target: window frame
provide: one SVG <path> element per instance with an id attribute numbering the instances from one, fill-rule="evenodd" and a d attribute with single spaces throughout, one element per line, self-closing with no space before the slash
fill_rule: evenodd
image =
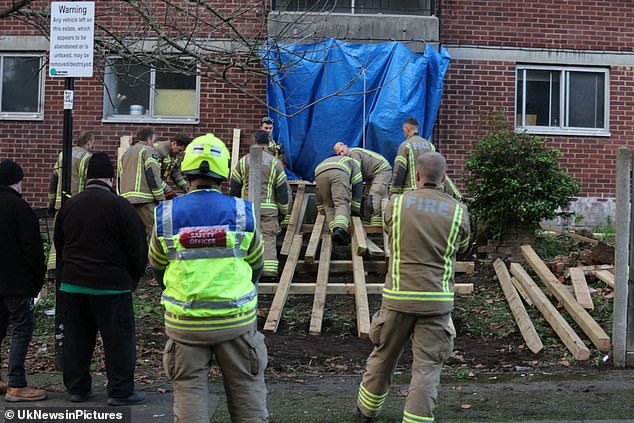
<path id="1" fill-rule="evenodd" d="M 374 12 L 369 12 L 363 11 L 365 8 L 359 5 L 360 0 L 350 0 L 350 6 L 345 8 L 346 10 L 338 10 L 331 13 L 343 14 L 347 14 L 365 16 L 383 15 L 388 16 L 434 16 L 434 12 L 436 9 L 436 0 L 418 0 L 421 1 L 429 1 L 429 9 L 425 8 L 420 8 L 424 10 L 429 10 L 429 14 L 425 13 L 414 13 L 394 12 L 385 12 L 384 10 L 390 8 L 379 8 Z M 288 9 L 281 6 L 280 3 L 284 3 L 284 0 L 273 0 L 271 10 L 281 12 L 300 13 L 315 12 L 320 13 L 319 6 L 312 11 L 312 7 L 301 8 L 299 4 L 297 8 L 293 9 Z"/>
<path id="2" fill-rule="evenodd" d="M 106 114 L 110 107 L 108 93 L 106 76 L 110 72 L 109 69 L 113 60 L 121 59 L 123 57 L 116 55 L 111 55 L 106 57 L 105 66 L 102 109 L 102 123 L 147 123 L 158 124 L 162 123 L 169 124 L 180 124 L 187 125 L 200 123 L 200 109 L 201 81 L 200 68 L 198 64 L 198 71 L 195 77 L 195 116 L 184 116 L 180 117 L 176 116 L 132 115 L 128 114 L 108 115 Z M 149 91 L 149 109 L 154 111 L 156 83 L 156 68 L 148 66 L 151 69 L 148 89 Z M 180 60 L 194 60 L 193 58 L 189 59 L 177 58 Z"/>
<path id="3" fill-rule="evenodd" d="M 559 135 L 602 136 L 610 136 L 609 126 L 610 122 L 609 116 L 610 104 L 610 69 L 606 67 L 555 66 L 523 64 L 517 64 L 515 68 L 515 87 L 514 85 L 515 97 L 514 105 L 515 111 L 515 127 L 516 131 L 524 131 L 530 134 Z M 569 88 L 570 72 L 604 73 L 604 128 L 572 127 L 568 125 L 570 108 L 569 105 L 569 99 L 570 93 Z M 556 71 L 560 72 L 560 84 L 559 103 L 561 122 L 559 126 L 520 125 L 526 121 L 526 72 L 531 70 L 542 71 Z M 521 70 L 523 72 L 522 95 L 523 100 L 522 105 L 522 109 L 518 111 L 518 90 L 519 74 Z"/>
<path id="4" fill-rule="evenodd" d="M 0 54 L 0 120 L 29 121 L 44 121 L 45 78 L 45 72 L 41 71 L 44 69 L 44 53 L 23 53 L 7 51 L 2 51 Z M 3 86 L 2 82 L 4 70 L 4 61 L 5 57 L 30 57 L 39 59 L 38 95 L 38 112 L 3 112 L 1 109 L 2 94 Z"/>

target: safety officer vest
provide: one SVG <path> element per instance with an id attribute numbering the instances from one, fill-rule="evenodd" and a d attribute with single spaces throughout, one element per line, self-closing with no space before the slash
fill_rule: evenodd
<path id="1" fill-rule="evenodd" d="M 165 289 L 160 302 L 166 308 L 165 321 L 166 326 L 184 330 L 204 330 L 227 329 L 248 325 L 256 321 L 257 290 L 251 280 L 252 269 L 245 259 L 255 232 L 255 218 L 252 203 L 237 198 L 225 196 L 215 190 L 195 190 L 182 197 L 160 203 L 155 209 L 156 233 L 169 261 L 164 276 Z"/>

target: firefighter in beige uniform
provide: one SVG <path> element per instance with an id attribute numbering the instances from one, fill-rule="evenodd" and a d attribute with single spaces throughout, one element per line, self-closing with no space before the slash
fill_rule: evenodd
<path id="1" fill-rule="evenodd" d="M 87 168 L 88 162 L 92 154 L 90 151 L 93 147 L 95 136 L 92 132 L 85 132 L 80 135 L 72 149 L 71 158 L 71 183 L 70 192 L 65 195 L 69 198 L 85 189 Z M 49 181 L 48 204 L 50 216 L 54 216 L 57 210 L 61 209 L 62 201 L 62 152 L 60 152 L 54 166 L 52 174 Z M 50 272 L 56 268 L 56 251 L 53 243 L 51 243 L 47 265 L 47 270 Z"/>
<path id="2" fill-rule="evenodd" d="M 348 156 L 356 160 L 360 163 L 363 180 L 366 182 L 368 192 L 367 209 L 371 225 L 382 225 L 382 215 L 381 204 L 382 200 L 388 198 L 388 188 L 390 184 L 392 176 L 392 170 L 390 164 L 384 157 L 377 153 L 363 148 L 350 148 L 342 142 L 337 142 L 334 147 L 334 151 L 339 155 Z"/>
<path id="3" fill-rule="evenodd" d="M 146 234 L 150 235 L 152 230 L 154 209 L 157 204 L 165 199 L 165 193 L 167 186 L 161 178 L 158 152 L 152 146 L 155 136 L 154 131 L 150 128 L 142 128 L 137 133 L 132 145 L 121 157 L 118 167 L 118 190 L 120 195 L 128 200 L 134 206 L 146 229 Z"/>
<path id="4" fill-rule="evenodd" d="M 180 164 L 184 150 L 191 141 L 191 137 L 185 134 L 179 133 L 174 136 L 169 140 L 153 144 L 159 156 L 159 162 L 161 169 L 161 177 L 166 183 L 169 177 L 175 185 L 184 192 L 188 192 L 188 183 L 183 176 L 180 170 Z M 169 189 L 165 194 L 167 199 L 175 198 L 175 193 Z"/>
<path id="5" fill-rule="evenodd" d="M 264 243 L 264 264 L 263 277 L 277 277 L 279 264 L 277 256 L 276 240 L 280 230 L 279 222 L 283 220 L 288 211 L 288 186 L 286 176 L 280 161 L 271 155 L 267 149 L 267 144 L 269 140 L 269 133 L 263 130 L 257 130 L 254 135 L 255 146 L 262 149 L 262 172 L 260 190 L 260 228 Z M 249 187 L 249 168 L 251 158 L 250 154 L 241 158 L 231 177 L 230 190 L 230 195 L 247 199 Z"/>
<path id="6" fill-rule="evenodd" d="M 360 204 L 363 192 L 363 182 L 359 162 L 347 156 L 334 156 L 324 160 L 315 168 L 315 179 L 318 197 L 318 210 L 325 212 L 326 221 L 336 243 L 342 245 L 348 243 L 348 231 L 351 215 L 360 216 Z"/>
<path id="7" fill-rule="evenodd" d="M 419 188 L 393 197 L 388 204 L 385 216 L 385 227 L 388 232 L 391 253 L 383 294 L 381 309 L 373 316 L 370 337 L 375 346 L 369 358 L 358 393 L 357 406 L 363 421 L 368 421 L 377 416 L 388 394 L 393 374 L 402 351 L 411 338 L 413 356 L 412 377 L 404 408 L 403 423 L 432 422 L 442 365 L 452 352 L 455 332 L 451 318 L 454 302 L 454 274 L 457 249 L 467 247 L 469 232 L 469 220 L 466 207 L 444 192 L 441 184 L 445 175 L 446 163 L 443 156 L 434 151 L 420 155 L 417 161 L 417 179 Z"/>

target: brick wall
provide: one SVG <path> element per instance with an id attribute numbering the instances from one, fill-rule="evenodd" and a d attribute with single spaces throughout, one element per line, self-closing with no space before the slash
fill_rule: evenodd
<path id="1" fill-rule="evenodd" d="M 461 182 L 465 162 L 474 143 L 490 126 L 491 117 L 500 109 L 505 109 L 509 124 L 513 126 L 515 106 L 515 63 L 504 62 L 453 60 L 447 73 L 437 128 L 441 151 L 448 156 L 450 176 Z M 550 146 L 564 153 L 560 163 L 583 185 L 579 196 L 588 197 L 609 198 L 615 196 L 615 152 L 618 147 L 625 145 L 634 146 L 634 121 L 631 116 L 632 102 L 634 95 L 634 69 L 627 67 L 612 67 L 610 74 L 610 137 L 564 136 L 548 136 Z"/>
<path id="2" fill-rule="evenodd" d="M 601 2 L 584 0 L 574 1 L 570 0 L 564 1 L 548 0 L 524 1 L 440 0 L 441 41 L 444 43 L 478 45 L 501 45 L 513 47 L 533 47 L 602 50 L 631 51 L 634 34 L 634 9 L 631 2 L 622 0 Z"/>

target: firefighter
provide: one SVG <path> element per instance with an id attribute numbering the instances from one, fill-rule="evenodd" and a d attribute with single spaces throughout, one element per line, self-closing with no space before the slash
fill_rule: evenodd
<path id="1" fill-rule="evenodd" d="M 48 205 L 49 211 L 49 216 L 54 216 L 61 207 L 63 194 L 69 198 L 85 189 L 86 181 L 87 165 L 92 153 L 90 152 L 94 145 L 95 135 L 91 132 L 85 132 L 80 135 L 72 149 L 71 158 L 71 185 L 69 193 L 62 193 L 62 152 L 59 153 L 49 181 Z M 53 243 L 51 244 L 47 266 L 47 270 L 51 279 L 55 277 L 56 261 L 56 251 Z"/>
<path id="2" fill-rule="evenodd" d="M 272 135 L 274 127 L 274 122 L 272 118 L 266 116 L 261 119 L 259 129 L 267 132 L 269 136 L 267 147 L 269 153 L 281 161 L 285 167 L 285 159 L 283 151 L 281 145 L 275 142 Z"/>
<path id="3" fill-rule="evenodd" d="M 229 153 L 223 142 L 211 133 L 195 138 L 187 148 L 180 168 L 190 183 L 190 192 L 184 196 L 160 203 L 155 210 L 155 224 L 150 243 L 149 259 L 156 279 L 164 289 L 160 302 L 165 308 L 165 328 L 168 339 L 164 354 L 165 371 L 174 388 L 174 414 L 176 422 L 208 423 L 208 377 L 213 356 L 222 370 L 231 422 L 268 422 L 264 373 L 267 363 L 267 353 L 263 335 L 256 330 L 257 282 L 262 270 L 263 244 L 257 228 L 253 204 L 242 199 L 223 195 L 220 191 L 220 184 L 229 176 Z"/>
<path id="4" fill-rule="evenodd" d="M 350 223 L 350 215 L 360 216 L 360 204 L 363 192 L 363 183 L 360 165 L 356 160 L 346 156 L 334 156 L 324 160 L 315 168 L 315 179 L 318 197 L 317 210 L 325 212 L 326 220 L 335 242 L 340 245 L 348 244 L 348 231 Z"/>
<path id="5" fill-rule="evenodd" d="M 379 154 L 369 150 L 361 148 L 349 148 L 344 142 L 337 142 L 334 147 L 335 153 L 341 156 L 348 156 L 358 161 L 360 164 L 362 176 L 365 183 L 368 194 L 364 209 L 366 215 L 370 217 L 370 224 L 375 225 L 382 225 L 382 215 L 381 204 L 382 200 L 388 198 L 388 188 L 390 184 L 392 176 L 392 169 L 389 163 L 384 157 Z"/>
<path id="6" fill-rule="evenodd" d="M 152 230 L 154 208 L 159 202 L 164 200 L 167 186 L 161 177 L 159 159 L 159 155 L 154 148 L 155 134 L 153 129 L 148 127 L 139 129 L 130 148 L 122 155 L 118 164 L 118 190 L 120 195 L 128 200 L 135 208 L 145 227 L 149 238 Z"/>
<path id="7" fill-rule="evenodd" d="M 154 147 L 158 153 L 162 180 L 166 182 L 170 178 L 176 187 L 185 192 L 188 192 L 188 184 L 180 170 L 180 162 L 182 159 L 182 155 L 186 147 L 191 141 L 191 137 L 183 133 L 178 133 L 169 140 L 155 143 Z M 175 198 L 175 193 L 169 189 L 165 195 L 167 199 Z"/>
<path id="8" fill-rule="evenodd" d="M 411 338 L 413 356 L 412 377 L 404 408 L 403 422 L 432 422 L 442 365 L 452 352 L 455 332 L 451 318 L 454 302 L 454 275 L 457 249 L 467 247 L 469 235 L 469 219 L 466 207 L 444 192 L 442 187 L 447 161 L 437 152 L 426 152 L 418 157 L 416 165 L 417 189 L 390 198 L 385 215 L 385 227 L 389 235 L 390 259 L 382 296 L 382 306 L 372 319 L 370 338 L 375 346 L 368 360 L 357 397 L 357 407 L 362 421 L 370 421 L 377 416 L 388 394 L 393 374 L 403 350 Z"/>
<path id="9" fill-rule="evenodd" d="M 402 128 L 403 133 L 406 138 L 400 145 L 398 149 L 394 164 L 392 182 L 390 189 L 390 193 L 401 193 L 417 189 L 416 184 L 415 167 L 417 157 L 422 153 L 428 151 L 435 151 L 434 145 L 420 136 L 418 132 L 418 122 L 415 118 L 411 117 L 404 121 Z"/>
<path id="10" fill-rule="evenodd" d="M 262 172 L 260 188 L 260 228 L 264 242 L 264 264 L 263 277 L 275 279 L 278 275 L 278 263 L 276 242 L 280 229 L 280 223 L 288 212 L 288 187 L 286 175 L 281 163 L 266 150 L 270 135 L 265 131 L 259 130 L 254 133 L 255 146 L 262 149 Z M 241 158 L 231 177 L 230 190 L 230 195 L 247 199 L 249 187 L 249 170 L 251 158 L 250 154 Z"/>

